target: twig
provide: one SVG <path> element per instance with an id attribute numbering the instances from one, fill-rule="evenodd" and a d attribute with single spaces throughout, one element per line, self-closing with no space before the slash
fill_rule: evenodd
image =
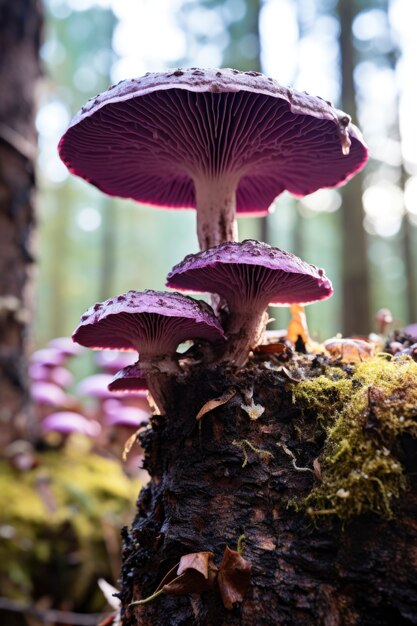
<path id="1" fill-rule="evenodd" d="M 107 613 L 84 614 L 55 610 L 41 610 L 32 605 L 28 605 L 21 602 L 9 599 L 10 598 L 0 597 L 0 610 L 6 610 L 12 612 L 26 614 L 35 617 L 44 624 L 66 624 L 70 626 L 97 626 L 100 620 L 107 616 Z"/>
<path id="2" fill-rule="evenodd" d="M 282 449 L 291 459 L 292 464 L 295 470 L 301 472 L 310 472 L 314 474 L 314 472 L 311 468 L 305 467 L 301 467 L 297 466 L 296 461 L 297 461 L 295 456 L 293 452 L 282 442 L 278 442 L 276 445 Z"/>

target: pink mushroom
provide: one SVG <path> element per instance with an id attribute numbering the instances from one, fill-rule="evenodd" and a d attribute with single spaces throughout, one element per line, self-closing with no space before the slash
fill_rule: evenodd
<path id="1" fill-rule="evenodd" d="M 196 301 L 181 294 L 147 290 L 143 292 L 131 291 L 93 306 L 81 317 L 80 323 L 73 335 L 73 340 L 86 347 L 97 349 L 136 350 L 140 355 L 140 367 L 145 374 L 149 389 L 159 409 L 162 410 L 165 404 L 163 387 L 164 375 L 182 374 L 176 356 L 176 347 L 187 338 L 202 341 L 211 341 L 223 338 L 224 333 L 211 308 L 206 303 Z"/>
<path id="2" fill-rule="evenodd" d="M 293 254 L 257 241 L 247 240 L 241 243 L 235 242 L 225 243 L 205 251 L 190 255 L 174 267 L 167 277 L 167 286 L 186 291 L 217 293 L 226 300 L 228 308 L 228 316 L 225 328 L 228 340 L 225 346 L 225 357 L 239 366 L 246 362 L 250 349 L 255 348 L 265 330 L 267 305 L 282 306 L 297 304 L 306 304 L 328 298 L 332 295 L 333 289 L 330 281 L 323 270 L 304 262 Z"/>
<path id="3" fill-rule="evenodd" d="M 83 178 L 108 194 L 124 197 L 159 207 L 197 208 L 197 230 L 201 250 L 237 238 L 236 213 L 243 215 L 266 214 L 273 200 L 285 190 L 301 197 L 323 187 L 333 187 L 344 183 L 363 167 L 367 159 L 367 149 L 357 128 L 351 124 L 350 117 L 325 100 L 281 86 L 274 80 L 256 72 L 241 72 L 231 69 L 205 69 L 191 68 L 164 73 L 151 73 L 137 79 L 125 80 L 89 101 L 75 117 L 59 144 L 60 156 L 71 172 Z"/>

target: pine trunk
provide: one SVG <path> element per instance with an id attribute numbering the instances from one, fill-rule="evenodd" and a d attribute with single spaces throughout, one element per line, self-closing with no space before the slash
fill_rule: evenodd
<path id="1" fill-rule="evenodd" d="M 369 274 L 366 247 L 366 235 L 363 225 L 364 216 L 362 202 L 362 175 L 358 174 L 342 191 L 343 202 L 341 208 L 342 262 L 343 318 L 342 323 L 344 335 L 367 334 L 370 330 L 370 303 Z M 340 26 L 340 48 L 341 70 L 341 108 L 350 114 L 355 124 L 357 119 L 354 79 L 355 55 L 352 39 L 352 25 L 357 10 L 352 0 L 338 0 L 338 14 Z"/>
<path id="2" fill-rule="evenodd" d="M 130 531 L 125 530 L 122 583 L 123 626 L 354 626 L 385 626 L 417 623 L 417 527 L 415 521 L 417 502 L 415 463 L 416 444 L 412 438 L 399 441 L 403 461 L 410 471 L 408 495 L 398 500 L 394 520 L 388 521 L 373 514 L 363 515 L 345 525 L 337 521 L 315 521 L 295 506 L 308 494 L 317 478 L 311 470 L 314 459 L 320 456 L 323 440 L 317 430 L 317 415 L 294 402 L 288 375 L 254 367 L 241 370 L 238 375 L 216 371 L 194 372 L 185 385 L 173 386 L 171 415 L 153 417 L 151 429 L 142 436 L 151 483 L 140 493 L 137 516 Z M 160 596 L 148 604 L 129 608 L 129 603 L 152 594 L 168 571 L 187 553 L 211 550 L 218 565 L 226 545 L 234 550 L 241 534 L 246 536 L 243 555 L 252 563 L 252 574 L 249 588 L 242 602 L 229 609 L 224 608 L 217 588 L 198 595 Z M 265 413 L 254 422 L 241 406 L 243 399 L 238 393 L 226 403 L 203 416 L 199 427 L 195 416 L 206 401 L 220 396 L 231 387 L 240 390 L 254 388 L 254 401 L 265 407 Z"/>
<path id="3" fill-rule="evenodd" d="M 1 401 L 0 420 L 2 424 L 0 440 L 0 449 L 16 436 L 21 436 L 27 427 L 27 388 L 25 360 L 26 330 L 29 316 L 27 291 L 31 262 L 30 239 L 34 223 L 33 194 L 35 185 L 34 176 L 34 164 L 36 152 L 36 137 L 34 125 L 34 100 L 36 84 L 40 74 L 39 51 L 42 21 L 41 14 L 41 3 L 37 0 L 0 0 L 0 232 L 0 395 Z"/>

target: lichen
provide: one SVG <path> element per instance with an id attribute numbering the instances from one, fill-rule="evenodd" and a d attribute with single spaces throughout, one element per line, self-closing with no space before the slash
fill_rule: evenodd
<path id="1" fill-rule="evenodd" d="M 318 435 L 324 435 L 324 442 L 319 459 L 322 480 L 309 493 L 302 504 L 302 508 L 313 517 L 334 515 L 344 520 L 370 511 L 388 518 L 393 517 L 393 501 L 407 485 L 404 468 L 398 457 L 399 437 L 406 432 L 413 437 L 417 437 L 417 364 L 409 356 L 392 359 L 382 355 L 346 368 L 328 367 L 325 374 L 301 382 L 293 386 L 293 399 L 303 410 L 312 412 L 317 418 Z"/>

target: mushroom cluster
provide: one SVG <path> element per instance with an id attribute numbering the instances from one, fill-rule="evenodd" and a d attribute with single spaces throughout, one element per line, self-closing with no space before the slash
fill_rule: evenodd
<path id="1" fill-rule="evenodd" d="M 140 354 L 138 364 L 120 370 L 110 385 L 113 390 L 148 388 L 161 412 L 167 408 L 166 380 L 185 371 L 175 350 L 180 342 L 192 340 L 199 345 L 207 363 L 210 358 L 238 366 L 243 366 L 265 330 L 267 305 L 300 305 L 328 298 L 332 293 L 332 285 L 323 271 L 280 249 L 255 241 L 237 242 L 236 215 L 266 215 L 274 199 L 286 190 L 297 196 L 303 196 L 323 187 L 334 187 L 344 183 L 363 167 L 367 159 L 367 150 L 360 133 L 348 116 L 323 99 L 280 86 L 276 81 L 257 72 L 242 72 L 232 69 L 190 69 L 164 73 L 149 73 L 140 78 L 122 81 L 89 101 L 75 117 L 59 144 L 60 156 L 71 172 L 83 178 L 108 194 L 130 198 L 142 203 L 168 208 L 195 208 L 197 212 L 197 231 L 201 252 L 187 257 L 169 273 L 167 285 L 181 291 L 206 292 L 219 295 L 221 304 L 215 312 L 206 304 L 178 293 L 146 291 L 124 294 L 95 305 L 84 314 L 73 338 L 84 346 L 101 349 L 135 350 Z"/>

